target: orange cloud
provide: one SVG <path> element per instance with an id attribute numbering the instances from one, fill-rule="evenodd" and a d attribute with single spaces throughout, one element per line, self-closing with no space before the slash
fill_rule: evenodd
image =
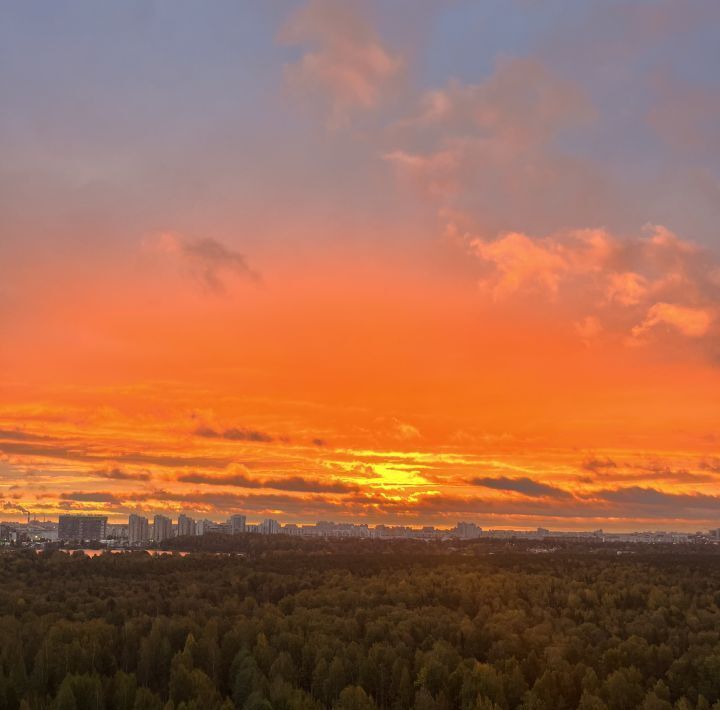
<path id="1" fill-rule="evenodd" d="M 631 306 L 639 304 L 645 297 L 648 291 L 647 280 L 642 275 L 632 272 L 625 272 L 621 273 L 613 273 L 609 275 L 606 293 L 608 300 L 613 301 L 626 306 Z"/>
<path id="2" fill-rule="evenodd" d="M 470 248 L 481 260 L 490 263 L 495 268 L 495 273 L 488 282 L 495 297 L 503 297 L 516 292 L 520 289 L 538 287 L 551 293 L 556 293 L 563 274 L 567 272 L 569 265 L 558 245 L 552 242 L 536 241 L 522 234 L 511 233 L 491 242 L 475 239 L 470 240 Z"/>
<path id="3" fill-rule="evenodd" d="M 713 313 L 708 309 L 686 307 L 667 303 L 656 303 L 648 310 L 645 320 L 633 329 L 632 333 L 634 337 L 641 338 L 654 328 L 661 325 L 668 325 L 687 337 L 694 338 L 699 338 L 708 334 L 714 319 Z"/>

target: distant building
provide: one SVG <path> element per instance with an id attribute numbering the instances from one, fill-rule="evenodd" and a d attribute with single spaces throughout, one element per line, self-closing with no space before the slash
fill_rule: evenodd
<path id="1" fill-rule="evenodd" d="M 116 524 L 108 523 L 106 527 L 106 535 L 108 540 L 112 540 L 117 542 L 122 541 L 127 541 L 129 536 L 128 524 Z"/>
<path id="2" fill-rule="evenodd" d="M 153 538 L 155 542 L 160 542 L 173 536 L 172 520 L 166 516 L 160 515 L 155 515 L 153 525 Z"/>
<path id="3" fill-rule="evenodd" d="M 85 515 L 77 515 L 65 514 L 59 516 L 58 533 L 58 539 L 65 541 L 99 541 L 106 538 L 107 516 Z"/>
<path id="4" fill-rule="evenodd" d="M 207 519 L 203 519 L 196 522 L 196 534 L 200 536 L 210 534 L 230 534 L 230 523 L 220 523 Z"/>
<path id="5" fill-rule="evenodd" d="M 280 524 L 277 520 L 270 519 L 266 519 L 259 525 L 261 534 L 279 534 L 281 529 Z"/>
<path id="6" fill-rule="evenodd" d="M 130 514 L 128 522 L 128 541 L 131 546 L 141 546 L 146 544 L 149 540 L 149 525 L 147 517 L 134 514 Z"/>
<path id="7" fill-rule="evenodd" d="M 215 523 L 207 519 L 201 519 L 196 521 L 196 535 L 201 536 L 207 534 Z"/>
<path id="8" fill-rule="evenodd" d="M 181 513 L 178 518 L 177 529 L 177 536 L 191 536 L 196 534 L 196 524 L 194 519 Z"/>
<path id="9" fill-rule="evenodd" d="M 231 534 L 237 534 L 246 532 L 247 521 L 245 515 L 236 514 L 231 516 L 228 521 L 228 524 Z"/>
<path id="10" fill-rule="evenodd" d="M 0 523 L 0 540 L 5 541 L 10 541 L 12 538 L 14 532 L 15 534 L 15 528 L 12 526 L 5 523 Z"/>
<path id="11" fill-rule="evenodd" d="M 458 522 L 453 532 L 456 536 L 462 539 L 474 539 L 480 537 L 482 533 L 482 528 L 471 522 Z"/>

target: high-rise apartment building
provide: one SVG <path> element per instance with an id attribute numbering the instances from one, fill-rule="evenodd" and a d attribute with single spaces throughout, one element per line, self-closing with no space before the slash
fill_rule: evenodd
<path id="1" fill-rule="evenodd" d="M 129 515 L 128 528 L 128 541 L 131 546 L 141 546 L 146 544 L 149 540 L 149 525 L 148 520 L 146 517 L 134 514 Z"/>
<path id="2" fill-rule="evenodd" d="M 269 519 L 265 519 L 260 526 L 260 532 L 263 534 L 280 534 L 280 524 L 277 520 Z"/>
<path id="3" fill-rule="evenodd" d="M 196 534 L 196 524 L 194 519 L 184 514 L 180 514 L 178 518 L 177 529 L 177 536 L 191 536 Z"/>
<path id="4" fill-rule="evenodd" d="M 173 536 L 172 521 L 170 518 L 162 515 L 155 515 L 153 523 L 153 540 L 156 542 L 160 542 Z"/>
<path id="5" fill-rule="evenodd" d="M 107 516 L 85 515 L 78 515 L 64 514 L 59 516 L 58 531 L 58 539 L 66 541 L 99 541 L 106 538 Z"/>
<path id="6" fill-rule="evenodd" d="M 228 521 L 228 524 L 231 534 L 237 534 L 246 532 L 246 523 L 247 523 L 245 515 L 236 514 L 231 516 Z"/>
<path id="7" fill-rule="evenodd" d="M 482 534 L 482 528 L 471 522 L 458 522 L 455 529 L 455 533 L 459 538 L 466 539 L 474 539 L 480 537 Z"/>

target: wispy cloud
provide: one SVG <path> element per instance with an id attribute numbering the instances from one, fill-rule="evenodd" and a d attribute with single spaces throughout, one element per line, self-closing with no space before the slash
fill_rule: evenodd
<path id="1" fill-rule="evenodd" d="M 398 74 L 402 65 L 400 58 L 385 46 L 372 28 L 357 11 L 359 6 L 330 0 L 311 0 L 288 20 L 279 37 L 281 42 L 291 45 L 299 45 L 305 48 L 299 60 L 286 66 L 286 77 L 291 86 L 327 101 L 330 112 L 330 124 L 336 126 L 345 123 L 353 111 L 373 109 L 392 78 Z"/>
<path id="2" fill-rule="evenodd" d="M 207 291 L 215 293 L 223 293 L 226 289 L 228 279 L 234 278 L 258 282 L 261 276 L 249 266 L 246 256 L 211 237 L 191 238 L 172 232 L 163 232 L 152 243 L 160 251 L 176 258 L 202 286 Z"/>

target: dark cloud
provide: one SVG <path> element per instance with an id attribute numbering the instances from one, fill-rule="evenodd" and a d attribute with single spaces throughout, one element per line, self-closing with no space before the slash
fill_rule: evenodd
<path id="1" fill-rule="evenodd" d="M 218 431 L 206 426 L 201 426 L 196 429 L 194 433 L 198 436 L 209 438 L 221 438 L 232 441 L 271 442 L 275 439 L 273 436 L 264 432 L 252 429 L 235 427 L 226 429 L 222 431 Z"/>
<path id="2" fill-rule="evenodd" d="M 318 447 L 323 447 L 327 445 L 327 443 L 324 439 L 320 438 L 315 438 L 313 439 L 312 440 L 312 444 Z"/>
<path id="3" fill-rule="evenodd" d="M 93 472 L 93 476 L 114 480 L 134 480 L 147 481 L 151 479 L 151 475 L 149 471 L 140 471 L 134 472 L 128 471 L 118 468 L 113 468 L 109 469 L 99 470 Z"/>
<path id="4" fill-rule="evenodd" d="M 526 477 L 517 478 L 497 477 L 481 477 L 472 479 L 470 483 L 474 485 L 499 490 L 516 492 L 529 497 L 538 497 L 567 498 L 571 497 L 570 493 L 560 488 L 538 482 Z"/>
<path id="5" fill-rule="evenodd" d="M 700 469 L 720 474 L 720 458 L 712 458 L 704 460 L 700 463 Z"/>
<path id="6" fill-rule="evenodd" d="M 18 430 L 0 430 L 0 440 L 19 441 L 48 441 L 53 439 L 49 436 L 33 434 L 31 433 Z"/>
<path id="7" fill-rule="evenodd" d="M 623 488 L 597 491 L 591 494 L 593 498 L 606 501 L 625 509 L 616 511 L 626 517 L 636 515 L 643 517 L 695 517 L 699 514 L 705 514 L 716 518 L 720 512 L 720 496 L 703 494 L 667 493 L 651 487 L 630 486 Z"/>
<path id="8" fill-rule="evenodd" d="M 332 493 L 342 494 L 357 491 L 358 487 L 335 481 L 327 482 L 317 480 L 313 480 L 295 476 L 291 477 L 262 479 L 251 478 L 241 474 L 211 475 L 200 473 L 190 473 L 178 475 L 178 480 L 182 482 L 255 489 L 259 488 L 266 489 L 274 489 L 295 492 Z"/>
<path id="9" fill-rule="evenodd" d="M 88 502 L 109 503 L 116 504 L 120 502 L 121 498 L 118 498 L 115 494 L 108 492 L 69 492 L 61 494 L 60 498 L 67 501 Z"/>
<path id="10" fill-rule="evenodd" d="M 106 459 L 129 463 L 155 465 L 171 468 L 178 467 L 194 467 L 223 468 L 232 463 L 232 459 L 216 457 L 190 456 L 156 455 L 133 453 L 116 456 L 105 457 Z"/>
<path id="11" fill-rule="evenodd" d="M 260 277 L 258 273 L 250 268 L 244 255 L 228 247 L 221 242 L 213 238 L 204 238 L 192 239 L 171 233 L 167 233 L 160 236 L 160 245 L 163 251 L 174 254 L 183 260 L 191 272 L 202 284 L 207 290 L 217 293 L 225 292 L 225 280 L 227 276 L 259 281 Z"/>
<path id="12" fill-rule="evenodd" d="M 587 460 L 582 464 L 583 468 L 593 473 L 594 477 L 589 477 L 582 482 L 590 484 L 603 480 L 615 482 L 640 482 L 652 480 L 656 480 L 668 483 L 706 483 L 716 481 L 716 477 L 710 474 L 696 473 L 683 468 L 674 468 L 664 461 L 652 460 L 637 464 L 618 464 L 610 459 L 599 458 Z M 704 468 L 701 463 L 700 468 Z"/>
<path id="13" fill-rule="evenodd" d="M 601 458 L 597 457 L 592 457 L 583 461 L 582 466 L 583 469 L 596 473 L 609 469 L 613 469 L 617 468 L 617 463 L 608 457 Z"/>
<path id="14" fill-rule="evenodd" d="M 715 476 L 693 473 L 685 469 L 677 469 L 673 468 L 666 463 L 654 461 L 643 465 L 638 469 L 642 472 L 637 476 L 647 478 L 651 476 L 666 482 L 682 483 L 683 482 L 694 482 L 699 483 L 716 481 Z"/>
<path id="15" fill-rule="evenodd" d="M 88 460 L 88 455 L 81 450 L 73 449 L 64 445 L 44 445 L 20 442 L 4 442 L 0 444 L 0 452 L 7 454 L 14 454 L 54 458 L 81 460 Z"/>
<path id="16" fill-rule="evenodd" d="M 231 428 L 223 431 L 223 438 L 230 440 L 236 441 L 273 442 L 273 437 L 270 435 L 260 431 L 253 430 L 242 428 Z"/>
<path id="17" fill-rule="evenodd" d="M 343 501 L 337 501 L 318 495 L 297 496 L 278 494 L 243 494 L 225 491 L 199 491 L 181 492 L 162 489 L 150 489 L 145 491 L 139 491 L 124 497 L 124 503 L 144 504 L 154 508 L 159 507 L 153 503 L 158 502 L 161 506 L 168 503 L 182 503 L 184 510 L 201 512 L 207 514 L 212 510 L 217 514 L 226 514 L 232 511 L 241 510 L 258 514 L 264 513 L 276 517 L 280 516 L 292 519 L 306 518 L 313 515 L 346 514 Z"/>

